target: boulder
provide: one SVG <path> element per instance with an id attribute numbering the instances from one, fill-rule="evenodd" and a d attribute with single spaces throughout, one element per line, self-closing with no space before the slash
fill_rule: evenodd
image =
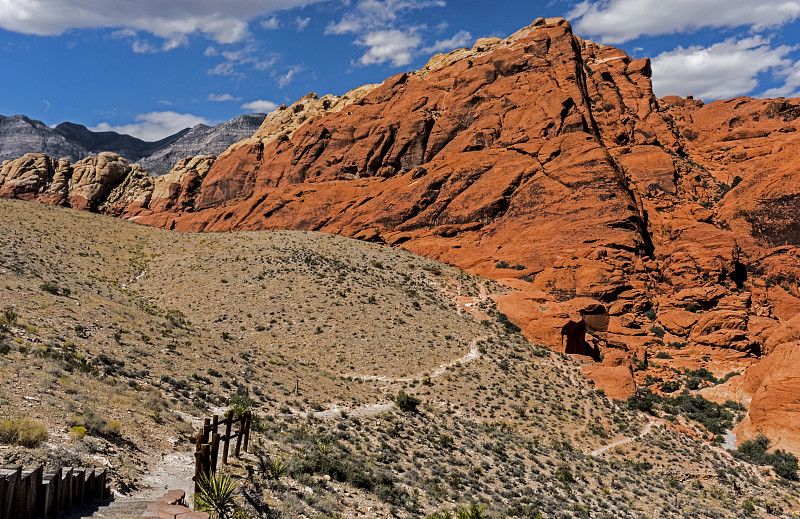
<path id="1" fill-rule="evenodd" d="M 600 365 L 582 365 L 581 370 L 583 375 L 594 382 L 596 388 L 603 391 L 610 398 L 621 400 L 626 400 L 636 391 L 636 384 L 634 379 L 632 366 L 628 352 L 611 349 L 605 352 L 605 357 Z"/>

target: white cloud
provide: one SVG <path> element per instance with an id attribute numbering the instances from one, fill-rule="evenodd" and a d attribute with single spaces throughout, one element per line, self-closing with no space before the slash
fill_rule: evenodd
<path id="1" fill-rule="evenodd" d="M 214 124 L 206 118 L 189 114 L 182 114 L 171 111 L 162 112 L 153 112 L 136 115 L 135 123 L 124 125 L 113 125 L 103 122 L 89 129 L 93 131 L 112 131 L 133 136 L 146 141 L 155 141 L 176 133 L 186 128 L 190 128 L 198 124 Z"/>
<path id="2" fill-rule="evenodd" d="M 357 62 L 362 65 L 380 64 L 390 62 L 395 67 L 407 65 L 418 52 L 423 40 L 419 33 L 428 30 L 427 24 L 403 24 L 404 17 L 412 11 L 429 8 L 439 8 L 447 6 L 444 0 L 359 0 L 352 10 L 348 12 L 337 22 L 331 22 L 326 28 L 325 33 L 329 35 L 337 35 L 352 34 L 358 36 L 354 43 L 367 49 Z M 447 40 L 435 43 L 431 48 L 437 48 L 446 44 Z M 439 32 L 447 26 L 440 23 L 434 30 Z M 428 52 L 427 48 L 422 52 Z M 457 34 L 462 35 L 463 31 Z"/>
<path id="3" fill-rule="evenodd" d="M 281 75 L 273 74 L 273 76 L 277 82 L 279 86 L 279 88 L 283 88 L 287 85 L 291 83 L 300 72 L 304 70 L 304 67 L 300 65 L 297 65 L 290 67 L 288 71 Z"/>
<path id="4" fill-rule="evenodd" d="M 411 62 L 414 50 L 421 44 L 421 38 L 412 32 L 405 32 L 396 30 L 371 31 L 355 43 L 369 48 L 359 61 L 363 65 L 381 64 L 390 60 L 395 67 L 407 65 Z"/>
<path id="5" fill-rule="evenodd" d="M 441 52 L 448 52 L 465 46 L 472 41 L 472 35 L 467 31 L 461 30 L 452 37 L 448 39 L 436 41 L 433 45 L 422 49 L 422 52 L 430 54 Z"/>
<path id="6" fill-rule="evenodd" d="M 574 21 L 576 34 L 599 37 L 603 43 L 622 43 L 646 35 L 659 35 L 691 31 L 706 27 L 722 28 L 727 27 L 750 27 L 757 31 L 786 24 L 800 17 L 800 0 L 633 0 L 601 0 L 580 2 L 567 16 Z"/>
<path id="7" fill-rule="evenodd" d="M 360 0 L 354 10 L 345 14 L 339 22 L 329 24 L 325 32 L 329 34 L 360 34 L 396 24 L 401 15 L 410 11 L 433 7 L 445 7 L 446 3 L 442 0 Z"/>
<path id="8" fill-rule="evenodd" d="M 310 24 L 311 19 L 310 17 L 304 18 L 297 17 L 295 21 L 295 23 L 297 26 L 297 30 L 300 32 L 304 31 L 306 27 Z"/>
<path id="9" fill-rule="evenodd" d="M 278 104 L 271 101 L 265 100 L 256 100 L 242 105 L 241 108 L 247 110 L 254 112 L 261 113 L 268 113 L 273 111 L 278 108 Z"/>
<path id="10" fill-rule="evenodd" d="M 792 65 L 792 61 L 786 58 L 793 48 L 786 46 L 770 47 L 768 39 L 757 36 L 738 40 L 732 38 L 708 47 L 694 46 L 686 48 L 680 47 L 661 54 L 652 60 L 653 78 L 653 89 L 657 96 L 674 95 L 693 95 L 706 101 L 751 93 L 758 85 L 758 75 L 767 72 L 779 75 L 788 75 L 787 71 Z"/>
<path id="11" fill-rule="evenodd" d="M 263 71 L 269 69 L 275 62 L 277 58 L 273 55 L 264 55 L 251 43 L 242 48 L 226 50 L 221 51 L 210 46 L 205 52 L 205 56 L 210 57 L 222 56 L 226 60 L 219 63 L 207 71 L 208 75 L 228 77 L 232 76 L 242 78 L 246 77 L 241 68 L 250 67 L 256 70 Z"/>
<path id="12" fill-rule="evenodd" d="M 207 97 L 207 101 L 218 102 L 235 101 L 239 101 L 242 99 L 239 97 L 235 97 L 230 94 L 226 93 L 224 94 L 211 94 Z"/>
<path id="13" fill-rule="evenodd" d="M 800 61 L 798 61 L 784 71 L 785 81 L 784 85 L 770 89 L 763 93 L 762 96 L 767 98 L 780 97 L 785 97 L 789 98 L 800 97 Z"/>
<path id="14" fill-rule="evenodd" d="M 270 30 L 275 30 L 279 28 L 280 24 L 279 19 L 275 16 L 273 16 L 263 21 L 259 24 L 265 29 Z"/>
<path id="15" fill-rule="evenodd" d="M 190 34 L 201 34 L 219 43 L 232 43 L 241 41 L 248 35 L 248 22 L 254 18 L 279 10 L 320 2 L 325 0 L 225 0 L 223 9 L 219 0 L 142 0 L 119 2 L 104 0 L 0 0 L 0 28 L 19 33 L 41 35 L 58 35 L 70 29 L 99 28 L 121 28 L 150 33 L 166 40 L 165 50 L 183 44 Z"/>

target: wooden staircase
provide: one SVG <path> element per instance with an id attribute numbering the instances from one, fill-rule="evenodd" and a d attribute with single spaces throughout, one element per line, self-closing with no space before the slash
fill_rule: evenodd
<path id="1" fill-rule="evenodd" d="M 184 490 L 171 490 L 155 500 L 125 499 L 109 500 L 99 500 L 71 511 L 69 515 L 60 517 L 60 519 L 94 519 L 103 518 L 126 519 L 209 519 L 209 514 L 202 512 L 193 512 L 186 505 L 185 494 Z"/>

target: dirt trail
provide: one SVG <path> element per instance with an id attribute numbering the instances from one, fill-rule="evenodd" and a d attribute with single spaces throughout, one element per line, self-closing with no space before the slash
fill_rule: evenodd
<path id="1" fill-rule="evenodd" d="M 163 495 L 166 490 L 182 489 L 186 492 L 187 500 L 194 492 L 194 485 L 193 480 L 195 460 L 192 452 L 176 452 L 161 455 L 161 459 L 146 473 L 142 477 L 140 483 L 140 490 L 127 497 L 138 499 L 153 499 Z"/>
<path id="2" fill-rule="evenodd" d="M 373 375 L 341 374 L 349 378 L 367 381 L 394 382 L 411 382 L 423 379 L 426 376 L 432 379 L 442 375 L 450 368 L 458 364 L 464 364 L 476 360 L 480 358 L 480 352 L 478 346 L 478 341 L 487 339 L 485 337 L 475 339 L 471 342 L 469 352 L 461 357 L 447 363 L 442 364 L 431 372 L 424 372 L 405 377 L 393 377 Z"/>
<path id="3" fill-rule="evenodd" d="M 194 475 L 195 464 L 194 451 L 165 453 L 160 455 L 160 459 L 156 463 L 150 464 L 149 470 L 141 476 L 139 483 L 139 490 L 125 497 L 133 499 L 152 499 L 163 495 L 164 491 L 178 489 L 184 490 L 188 501 L 194 492 L 194 483 L 192 479 Z M 190 415 L 177 410 L 172 410 L 185 420 L 190 421 L 195 430 L 201 429 L 203 422 L 203 418 Z M 215 414 L 222 414 L 224 409 L 211 407 L 209 411 L 209 416 Z"/>
<path id="4" fill-rule="evenodd" d="M 592 456 L 599 456 L 604 453 L 619 446 L 629 443 L 635 440 L 640 439 L 650 433 L 654 425 L 662 425 L 663 420 L 648 417 L 648 423 L 639 435 L 633 437 L 625 438 L 616 441 L 602 447 L 594 450 L 589 453 Z"/>

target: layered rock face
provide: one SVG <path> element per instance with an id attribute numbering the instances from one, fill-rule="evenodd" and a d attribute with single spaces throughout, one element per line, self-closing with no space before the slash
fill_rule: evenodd
<path id="1" fill-rule="evenodd" d="M 668 347 L 681 348 L 686 361 L 716 369 L 714 361 L 723 352 L 728 366 L 741 367 L 797 338 L 777 336 L 783 322 L 800 312 L 798 288 L 800 232 L 795 216 L 800 185 L 795 179 L 800 100 L 756 100 L 744 98 L 710 103 L 674 97 L 659 100 L 652 95 L 649 60 L 633 60 L 622 51 L 579 39 L 563 19 L 539 20 L 508 38 L 479 40 L 474 47 L 434 56 L 423 70 L 390 78 L 379 85 L 368 85 L 340 97 L 310 95 L 269 115 L 255 135 L 234 145 L 221 155 L 189 158 L 150 185 L 129 171 L 107 195 L 104 190 L 81 191 L 76 204 L 150 225 L 186 231 L 215 231 L 289 228 L 324 231 L 401 247 L 500 281 L 510 289 L 498 305 L 533 340 L 563 352 L 607 360 L 583 372 L 615 397 L 625 398 L 644 380 L 646 355 Z M 73 194 L 53 197 L 57 165 L 45 156 L 29 160 L 26 174 L 0 175 L 0 195 L 72 205 Z M 750 426 L 741 429 L 743 439 L 769 418 L 769 412 L 750 414 Z"/>

